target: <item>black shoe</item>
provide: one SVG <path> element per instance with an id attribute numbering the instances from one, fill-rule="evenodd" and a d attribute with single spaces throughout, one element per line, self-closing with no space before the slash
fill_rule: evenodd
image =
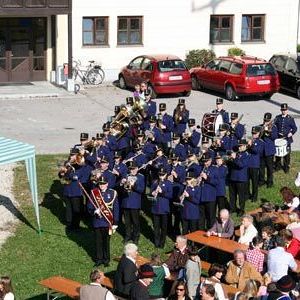
<path id="1" fill-rule="evenodd" d="M 267 183 L 265 182 L 259 182 L 258 186 L 260 187 L 265 185 Z"/>
<path id="2" fill-rule="evenodd" d="M 289 168 L 285 168 L 284 171 L 285 174 L 288 174 L 289 172 Z"/>
<path id="3" fill-rule="evenodd" d="M 100 260 L 97 260 L 94 265 L 94 267 L 98 267 L 104 263 Z"/>
<path id="4" fill-rule="evenodd" d="M 109 262 L 104 262 L 104 267 L 109 267 Z"/>
<path id="5" fill-rule="evenodd" d="M 273 187 L 273 183 L 271 184 L 267 184 L 267 188 L 272 188 Z"/>

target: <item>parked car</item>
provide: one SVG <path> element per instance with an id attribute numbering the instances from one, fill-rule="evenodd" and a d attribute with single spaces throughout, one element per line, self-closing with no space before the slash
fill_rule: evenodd
<path id="1" fill-rule="evenodd" d="M 235 100 L 240 96 L 258 95 L 268 99 L 279 90 L 279 81 L 277 72 L 270 63 L 252 56 L 239 56 L 237 57 L 220 57 L 209 62 L 204 66 L 192 68 L 190 71 L 192 79 L 192 83 L 193 89 L 198 89 L 205 88 L 225 93 L 227 100 Z"/>
<path id="2" fill-rule="evenodd" d="M 190 74 L 184 62 L 179 57 L 172 55 L 142 55 L 135 58 L 126 66 L 121 69 L 119 76 L 119 84 L 122 89 L 129 87 L 133 88 L 136 84 L 140 84 L 143 80 L 149 83 L 149 87 L 152 91 L 152 97 L 155 98 L 158 94 L 173 93 L 181 93 L 185 96 L 189 96 L 192 88 L 191 79 Z"/>
<path id="3" fill-rule="evenodd" d="M 296 94 L 299 99 L 300 97 L 300 62 L 298 59 L 300 58 L 295 55 L 292 55 L 278 54 L 277 55 L 273 55 L 270 61 L 274 66 L 279 76 L 280 86 L 282 90 L 285 90 Z"/>

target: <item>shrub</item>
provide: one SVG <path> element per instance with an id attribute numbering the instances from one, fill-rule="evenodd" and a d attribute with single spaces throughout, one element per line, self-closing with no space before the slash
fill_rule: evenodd
<path id="1" fill-rule="evenodd" d="M 231 47 L 233 48 L 229 48 L 228 51 L 228 56 L 238 56 L 245 55 L 245 51 L 237 47 Z"/>
<path id="2" fill-rule="evenodd" d="M 207 49 L 196 49 L 194 50 L 190 50 L 186 57 L 185 61 L 188 68 L 188 69 L 205 64 L 216 57 L 216 56 L 213 50 Z"/>

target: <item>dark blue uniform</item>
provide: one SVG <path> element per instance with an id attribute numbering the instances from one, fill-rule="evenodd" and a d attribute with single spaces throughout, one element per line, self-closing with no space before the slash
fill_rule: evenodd
<path id="1" fill-rule="evenodd" d="M 110 170 L 106 170 L 102 172 L 102 175 L 104 178 L 108 183 L 108 188 L 111 189 L 115 188 L 116 184 L 116 177 Z"/>
<path id="2" fill-rule="evenodd" d="M 186 129 L 187 124 L 189 119 L 189 112 L 188 110 L 180 111 L 179 113 L 181 117 L 181 121 L 180 119 L 176 125 L 175 120 L 176 108 L 173 113 L 174 126 L 174 130 L 173 132 L 180 135 L 184 133 Z"/>
<path id="3" fill-rule="evenodd" d="M 162 248 L 164 247 L 167 233 L 168 217 L 169 212 L 170 214 L 170 202 L 173 196 L 173 191 L 172 184 L 169 180 L 157 181 L 152 184 L 151 189 L 151 193 L 157 189 L 158 184 L 162 191 L 156 195 L 158 196 L 153 200 L 152 211 L 153 216 L 154 238 L 154 243 L 156 247 Z"/>
<path id="4" fill-rule="evenodd" d="M 227 208 L 226 205 L 226 185 L 228 172 L 228 168 L 226 165 L 222 165 L 220 166 L 216 166 L 216 167 L 218 171 L 218 183 L 216 187 L 216 199 L 218 207 L 218 211 L 220 211 L 222 209 Z"/>
<path id="5" fill-rule="evenodd" d="M 221 114 L 223 118 L 223 123 L 227 123 L 228 124 L 230 123 L 229 116 L 228 112 L 227 111 L 223 109 L 219 111 L 216 109 L 212 111 L 212 113 L 219 114 Z"/>
<path id="6" fill-rule="evenodd" d="M 104 218 L 102 214 L 99 215 L 95 213 L 96 208 L 88 201 L 88 209 L 89 213 L 93 216 L 93 226 L 95 231 L 96 239 L 96 264 L 108 264 L 110 260 L 110 236 L 109 231 L 110 225 L 108 221 Z M 119 215 L 119 205 L 116 191 L 111 189 L 107 189 L 107 190 L 101 193 L 103 199 L 109 209 L 113 215 L 113 225 L 117 225 L 119 220 L 118 221 Z"/>
<path id="7" fill-rule="evenodd" d="M 194 154 L 198 154 L 200 149 L 199 147 L 199 143 L 201 138 L 201 133 L 196 130 L 193 130 L 191 136 L 185 140 L 184 139 L 183 143 L 185 147 L 187 152 L 190 148 Z"/>
<path id="8" fill-rule="evenodd" d="M 187 150 L 185 146 L 182 144 L 180 143 L 176 145 L 173 151 L 175 154 L 179 159 L 179 161 L 185 161 L 187 157 Z"/>
<path id="9" fill-rule="evenodd" d="M 129 152 L 127 156 L 126 155 L 126 160 L 131 159 L 129 158 L 133 158 L 132 161 L 134 161 L 137 165 L 140 169 L 140 167 L 148 162 L 148 158 L 147 157 L 145 153 L 144 155 L 144 153 L 140 151 L 139 153 L 135 152 Z"/>
<path id="10" fill-rule="evenodd" d="M 232 150 L 236 147 L 238 146 L 239 139 L 240 140 L 241 140 L 245 132 L 245 126 L 239 123 L 235 126 L 235 128 L 231 130 L 230 138 L 231 142 L 230 146 L 230 150 Z"/>

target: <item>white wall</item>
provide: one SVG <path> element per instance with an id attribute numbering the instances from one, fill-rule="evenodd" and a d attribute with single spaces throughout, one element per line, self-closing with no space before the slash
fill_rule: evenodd
<path id="1" fill-rule="evenodd" d="M 237 46 L 245 50 L 247 54 L 269 59 L 274 52 L 295 52 L 297 35 L 298 1 L 294 0 L 164 0 L 145 1 L 141 0 L 113 0 L 109 1 L 89 0 L 73 0 L 73 56 L 86 63 L 90 59 L 101 61 L 106 73 L 106 79 L 111 80 L 117 79 L 118 70 L 137 55 L 155 53 L 169 53 L 177 55 L 184 59 L 186 53 L 191 49 L 210 48 L 214 50 L 217 55 L 226 55 L 228 48 Z M 109 16 L 109 47 L 82 47 L 82 18 L 89 16 Z M 143 46 L 117 46 L 117 16 L 143 16 Z M 211 14 L 234 14 L 234 43 L 229 45 L 209 45 L 209 26 Z M 265 43 L 241 43 L 241 24 L 242 14 L 265 14 Z"/>

